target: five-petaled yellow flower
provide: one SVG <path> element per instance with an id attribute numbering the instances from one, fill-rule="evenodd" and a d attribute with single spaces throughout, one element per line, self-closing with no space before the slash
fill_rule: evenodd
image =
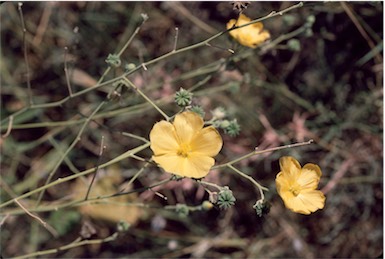
<path id="1" fill-rule="evenodd" d="M 222 138 L 216 129 L 212 126 L 204 127 L 204 120 L 197 114 L 190 111 L 186 111 L 175 116 L 173 123 L 162 121 L 156 123 L 150 133 L 151 148 L 154 153 L 153 160 L 167 172 L 184 177 L 189 177 L 198 179 L 206 176 L 215 162 L 213 157 L 218 154 L 222 147 Z"/>
<path id="2" fill-rule="evenodd" d="M 239 43 L 245 46 L 252 48 L 256 48 L 260 44 L 270 38 L 270 34 L 267 30 L 263 30 L 263 24 L 260 22 L 258 22 L 241 28 L 232 30 L 229 32 L 231 36 L 235 38 Z M 232 18 L 227 24 L 227 29 L 231 29 L 234 26 L 240 26 L 248 23 L 252 20 L 243 14 L 240 14 L 238 20 Z"/>
<path id="3" fill-rule="evenodd" d="M 276 177 L 276 185 L 278 193 L 284 201 L 286 207 L 297 213 L 305 214 L 309 214 L 323 208 L 325 203 L 325 197 L 323 193 L 317 189 L 322 173 L 320 168 L 318 165 L 309 163 L 302 168 L 298 161 L 292 157 L 288 156 L 281 157 L 279 161 L 281 170 Z"/>

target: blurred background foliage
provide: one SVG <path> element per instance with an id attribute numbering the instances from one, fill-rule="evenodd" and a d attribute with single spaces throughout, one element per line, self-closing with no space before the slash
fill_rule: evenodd
<path id="1" fill-rule="evenodd" d="M 194 104 L 202 105 L 209 120 L 211 109 L 222 105 L 241 126 L 241 134 L 234 138 L 223 135 L 225 145 L 216 161 L 222 163 L 251 151 L 314 139 L 314 144 L 253 157 L 241 162 L 238 167 L 269 188 L 267 198 L 272 205 L 270 213 L 260 219 L 252 207 L 259 195 L 250 184 L 226 171 L 211 171 L 207 180 L 223 185 L 228 185 L 237 199 L 235 206 L 228 210 L 196 211 L 183 218 L 161 207 L 183 203 L 194 206 L 208 198 L 202 188 L 187 179 L 156 188 L 168 201 L 147 190 L 118 200 L 115 208 L 112 198 L 107 204 L 77 207 L 38 213 L 57 232 L 55 237 L 27 214 L 13 215 L 7 207 L 2 209 L 1 242 L 2 257 L 8 257 L 64 246 L 79 237 L 92 239 L 105 238 L 116 231 L 116 213 L 133 225 L 113 241 L 83 246 L 49 255 L 48 257 L 211 257 L 216 258 L 319 257 L 376 257 L 382 255 L 383 231 L 383 2 L 305 2 L 303 7 L 264 21 L 264 26 L 272 35 L 271 41 L 256 49 L 248 49 L 237 44 L 227 35 L 217 38 L 209 45 L 161 60 L 129 76 L 132 82 L 154 100 L 159 100 L 163 110 L 170 115 L 179 110 L 173 103 L 173 95 L 179 88 L 194 89 Z M 122 66 L 111 71 L 105 79 L 112 79 L 122 73 L 127 64 L 139 65 L 171 51 L 174 45 L 176 26 L 178 30 L 177 49 L 199 42 L 226 28 L 226 23 L 238 15 L 229 2 L 25 2 L 22 7 L 27 31 L 26 38 L 33 103 L 44 104 L 62 100 L 69 96 L 64 69 L 64 48 L 69 47 L 66 57 L 73 93 L 95 86 L 105 68 L 108 54 L 118 52 L 141 23 L 143 12 L 149 16 L 130 46 L 122 55 Z M 12 132 L 1 140 L 1 200 L 5 201 L 43 185 L 56 160 L 71 144 L 85 119 L 106 96 L 112 86 L 106 85 L 53 107 L 29 109 L 14 118 Z M 131 91 L 121 91 L 121 96 L 108 103 L 88 126 L 78 143 L 55 173 L 54 179 L 93 167 L 100 163 L 98 154 L 101 137 L 105 138 L 106 149 L 100 159 L 107 161 L 128 150 L 142 144 L 139 140 L 124 136 L 122 131 L 147 138 L 153 124 L 162 118 L 143 98 Z M 8 116 L 28 105 L 26 63 L 23 54 L 23 34 L 16 1 L 1 3 L 1 134 L 7 134 Z M 303 164 L 309 162 L 319 164 L 323 172 L 320 186 L 327 198 L 325 208 L 309 216 L 297 215 L 285 209 L 275 189 L 274 179 L 279 170 L 278 159 L 284 155 L 294 156 Z M 144 165 L 141 161 L 126 159 L 115 166 L 101 170 L 96 185 L 97 194 L 113 192 Z M 49 188 L 42 202 L 47 205 L 70 200 L 85 190 L 76 181 Z M 254 19 L 291 6 L 294 2 L 251 2 L 243 13 Z M 141 177 L 127 188 L 139 188 L 169 177 L 151 165 Z M 274 40 L 303 26 L 314 16 L 315 20 L 312 29 L 274 45 Z M 146 208 L 120 205 L 130 201 L 147 204 L 159 208 Z M 32 208 L 36 195 L 22 201 L 25 206 Z M 148 158 L 152 154 L 147 149 L 139 154 Z"/>

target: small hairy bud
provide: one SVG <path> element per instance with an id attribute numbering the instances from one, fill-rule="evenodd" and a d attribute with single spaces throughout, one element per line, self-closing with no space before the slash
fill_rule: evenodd
<path id="1" fill-rule="evenodd" d="M 240 131 L 240 126 L 237 121 L 238 120 L 234 119 L 228 123 L 230 124 L 225 128 L 224 129 L 226 134 L 230 135 L 228 136 L 234 137 L 238 135 Z"/>
<path id="2" fill-rule="evenodd" d="M 176 210 L 177 214 L 181 217 L 187 217 L 189 213 L 189 207 L 188 209 L 187 205 L 183 204 L 177 204 L 176 206 Z"/>
<path id="3" fill-rule="evenodd" d="M 121 65 L 121 61 L 119 56 L 116 54 L 109 54 L 106 60 L 105 61 L 107 64 L 113 67 L 119 67 Z"/>
<path id="4" fill-rule="evenodd" d="M 202 119 L 205 115 L 205 113 L 202 107 L 200 106 L 194 106 L 191 108 L 191 112 L 192 111 L 196 113 L 202 117 Z"/>
<path id="5" fill-rule="evenodd" d="M 175 93 L 175 101 L 177 105 L 181 107 L 185 107 L 191 105 L 192 99 L 193 94 L 190 92 L 182 88 L 180 88 L 180 90 Z"/>
<path id="6" fill-rule="evenodd" d="M 121 221 L 118 222 L 116 227 L 118 232 L 126 232 L 130 227 L 131 226 L 130 223 L 121 220 Z"/>
<path id="7" fill-rule="evenodd" d="M 219 208 L 223 209 L 227 209 L 233 206 L 234 205 L 236 200 L 234 196 L 232 191 L 226 186 L 218 193 L 218 202 Z"/>
<path id="8" fill-rule="evenodd" d="M 260 217 L 269 213 L 271 205 L 268 201 L 262 200 L 258 200 L 253 207 L 256 211 L 257 215 Z"/>

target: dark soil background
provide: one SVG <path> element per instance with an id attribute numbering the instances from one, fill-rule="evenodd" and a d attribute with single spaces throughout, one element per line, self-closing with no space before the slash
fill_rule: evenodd
<path id="1" fill-rule="evenodd" d="M 212 171 L 206 180 L 229 186 L 237 200 L 235 206 L 227 210 L 194 211 L 183 219 L 163 206 L 185 203 L 192 206 L 198 205 L 209 198 L 202 187 L 187 179 L 155 189 L 169 199 L 163 199 L 151 191 L 138 193 L 134 201 L 158 208 L 128 207 L 123 216 L 131 216 L 131 227 L 112 241 L 78 247 L 42 256 L 60 258 L 173 258 L 185 257 L 204 258 L 296 258 L 374 258 L 383 256 L 383 2 L 305 2 L 302 7 L 264 21 L 264 27 L 271 32 L 271 41 L 254 50 L 239 45 L 226 34 L 205 46 L 166 58 L 132 74 L 128 77 L 153 100 L 162 100 L 160 106 L 170 116 L 179 110 L 172 102 L 174 91 L 196 87 L 194 103 L 202 106 L 209 120 L 211 109 L 222 105 L 241 126 L 241 132 L 236 138 L 223 134 L 224 146 L 216 161 L 223 163 L 254 150 L 312 140 L 312 144 L 252 157 L 236 165 L 269 189 L 265 196 L 272 206 L 269 214 L 259 218 L 252 206 L 260 195 L 250 183 L 227 171 Z M 177 49 L 197 43 L 225 29 L 227 21 L 238 16 L 230 2 L 24 2 L 22 8 L 26 31 L 25 38 L 33 104 L 49 104 L 69 96 L 64 68 L 66 59 L 73 93 L 90 88 L 97 82 L 107 67 L 106 58 L 121 49 L 142 21 L 142 13 L 149 17 L 122 56 L 122 66 L 111 71 L 105 81 L 121 75 L 129 64 L 140 64 L 172 51 L 178 27 Z M 106 85 L 54 106 L 31 108 L 15 114 L 29 104 L 27 67 L 23 50 L 23 34 L 17 2 L 3 2 L 0 6 L 1 26 L 1 203 L 43 185 L 57 160 L 70 145 L 80 130 L 81 123 L 106 96 L 113 86 Z M 105 137 L 106 149 L 101 159 L 105 162 L 142 143 L 120 133 L 127 132 L 147 138 L 153 124 L 163 118 L 134 91 L 126 91 L 109 103 L 85 130 L 80 140 L 57 170 L 53 180 L 96 166 L 100 162 L 98 154 L 101 136 Z M 105 238 L 116 231 L 116 222 L 92 218 L 84 214 L 76 207 L 35 213 L 59 233 L 53 236 L 33 218 L 25 213 L 14 213 L 20 208 L 13 204 L 1 209 L 1 255 L 6 258 L 62 247 L 83 236 L 87 225 L 91 240 Z M 325 208 L 307 216 L 293 213 L 285 208 L 275 189 L 274 179 L 279 170 L 278 159 L 285 155 L 294 156 L 303 165 L 309 162 L 318 164 L 324 173 L 319 187 L 327 196 Z M 251 2 L 243 12 L 253 19 L 287 8 L 297 2 Z M 59 204 L 71 198 L 74 182 L 67 182 L 48 189 L 43 199 L 43 204 Z M 131 188 L 139 188 L 169 177 L 154 166 L 150 166 Z M 126 159 L 106 173 L 116 170 L 126 181 L 144 165 L 142 161 Z M 284 40 L 274 45 L 275 40 L 309 23 L 315 17 L 312 28 L 294 37 L 297 41 Z M 32 208 L 37 194 L 20 201 L 28 208 Z M 12 130 L 7 133 L 9 117 L 14 114 Z M 152 152 L 147 148 L 139 156 L 149 158 Z M 227 48 L 235 49 L 235 54 L 228 53 Z"/>

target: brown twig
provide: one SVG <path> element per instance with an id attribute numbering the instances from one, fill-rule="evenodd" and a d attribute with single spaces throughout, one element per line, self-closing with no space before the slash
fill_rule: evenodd
<path id="1" fill-rule="evenodd" d="M 340 3 L 344 10 L 352 21 L 362 36 L 367 42 L 370 48 L 373 50 L 376 46 L 373 41 L 362 26 L 356 17 L 356 15 L 353 10 L 349 7 L 347 3 L 343 2 Z M 379 53 L 378 53 L 375 55 L 376 63 L 382 63 L 383 61 L 383 59 Z"/>
<path id="2" fill-rule="evenodd" d="M 205 23 L 200 19 L 194 16 L 182 3 L 176 1 L 171 3 L 169 3 L 169 6 L 177 12 L 185 17 L 198 27 L 202 29 L 204 31 L 210 34 L 213 34 L 217 32 L 217 30 L 209 25 Z"/>
<path id="3" fill-rule="evenodd" d="M 106 147 L 104 144 L 104 136 L 102 136 L 101 144 L 100 146 L 99 157 L 97 165 L 95 169 L 95 174 L 93 176 L 87 191 L 85 198 L 85 200 L 87 200 L 89 196 L 92 186 L 96 178 L 97 174 L 99 170 L 99 167 L 103 153 L 103 152 Z"/>
<path id="4" fill-rule="evenodd" d="M 41 17 L 40 22 L 36 31 L 36 34 L 32 42 L 32 43 L 34 46 L 38 46 L 41 42 L 44 34 L 47 29 L 48 24 L 52 13 L 52 7 L 57 3 L 53 2 L 46 2 L 46 4 L 43 13 Z"/>
<path id="5" fill-rule="evenodd" d="M 44 221 L 36 215 L 30 212 L 16 199 L 14 199 L 15 203 L 30 216 L 35 219 L 49 231 L 55 238 L 58 237 L 58 234 L 56 230 L 51 226 Z"/>

